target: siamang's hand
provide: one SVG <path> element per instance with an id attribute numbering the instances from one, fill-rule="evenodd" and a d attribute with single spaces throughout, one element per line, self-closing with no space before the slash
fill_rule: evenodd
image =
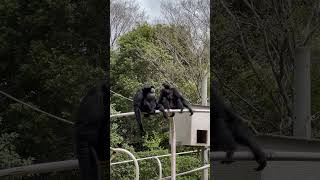
<path id="1" fill-rule="evenodd" d="M 255 171 L 260 171 L 264 169 L 266 167 L 267 163 L 266 159 L 261 159 L 257 160 L 257 161 L 259 165 L 256 169 L 255 167 Z"/>
<path id="2" fill-rule="evenodd" d="M 193 110 L 190 109 L 189 112 L 190 112 L 190 116 L 192 116 L 194 114 Z"/>

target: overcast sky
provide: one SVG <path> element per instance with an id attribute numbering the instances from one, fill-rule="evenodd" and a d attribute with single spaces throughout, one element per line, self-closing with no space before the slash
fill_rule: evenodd
<path id="1" fill-rule="evenodd" d="M 149 22 L 153 21 L 154 19 L 159 17 L 161 16 L 160 5 L 160 0 L 136 0 L 140 5 L 142 10 L 143 9 L 146 13 L 148 17 L 149 15 Z"/>

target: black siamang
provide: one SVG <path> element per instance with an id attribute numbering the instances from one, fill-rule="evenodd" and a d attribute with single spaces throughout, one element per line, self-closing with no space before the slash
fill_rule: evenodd
<path id="1" fill-rule="evenodd" d="M 144 117 L 148 117 L 150 114 L 154 114 L 155 112 L 155 110 L 159 110 L 162 112 L 165 119 L 168 119 L 167 113 L 165 112 L 164 107 L 160 104 L 157 103 L 156 98 L 155 91 L 155 87 L 153 86 L 145 85 L 144 87 L 137 92 L 134 98 L 133 104 L 134 106 L 135 117 L 140 129 L 141 135 L 145 134 L 144 133 L 144 130 L 142 125 L 141 116 L 142 111 L 144 114 L 145 112 Z"/>
<path id="2" fill-rule="evenodd" d="M 163 83 L 163 88 L 161 91 L 160 96 L 158 102 L 159 104 L 163 105 L 163 107 L 169 111 L 169 109 L 180 109 L 181 114 L 182 113 L 185 106 L 189 111 L 191 116 L 192 114 L 193 116 L 193 111 L 190 104 L 189 103 L 180 93 L 176 88 L 172 87 L 167 83 Z M 175 116 L 173 112 L 171 116 Z"/>
<path id="3" fill-rule="evenodd" d="M 259 165 L 255 170 L 259 171 L 263 170 L 267 163 L 265 154 L 253 138 L 248 127 L 244 123 L 241 116 L 240 116 L 234 111 L 230 105 L 226 104 L 222 98 L 218 94 L 217 86 L 217 82 L 215 80 L 211 85 L 211 97 L 213 97 L 211 106 L 213 111 L 211 113 L 211 137 L 211 147 L 213 151 L 226 151 L 226 159 L 221 163 L 229 163 L 233 162 L 232 157 L 237 147 L 237 143 L 246 146 L 251 150 L 254 155 L 255 159 Z"/>
<path id="4" fill-rule="evenodd" d="M 107 151 L 109 148 L 107 144 L 107 140 L 109 132 L 107 128 L 108 128 L 108 118 L 109 114 L 108 111 L 109 107 L 108 102 L 106 95 L 109 91 L 108 92 L 107 84 L 104 82 L 95 87 L 90 89 L 80 102 L 80 105 L 76 112 L 75 121 L 75 131 L 76 155 L 78 159 L 79 163 L 80 172 L 81 180 L 101 180 L 100 163 L 108 161 L 108 155 L 109 155 Z"/>

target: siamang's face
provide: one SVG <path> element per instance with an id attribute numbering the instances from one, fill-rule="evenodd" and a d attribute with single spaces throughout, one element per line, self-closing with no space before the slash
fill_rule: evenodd
<path id="1" fill-rule="evenodd" d="M 155 88 L 154 87 L 150 87 L 152 88 L 148 89 L 148 92 L 146 96 L 147 99 L 150 100 L 156 99 Z"/>
<path id="2" fill-rule="evenodd" d="M 164 96 L 168 98 L 169 99 L 173 99 L 173 93 L 171 89 L 164 89 L 163 92 L 164 92 Z"/>
<path id="3" fill-rule="evenodd" d="M 165 89 L 170 89 L 171 88 L 170 84 L 166 83 L 164 83 L 162 84 Z"/>

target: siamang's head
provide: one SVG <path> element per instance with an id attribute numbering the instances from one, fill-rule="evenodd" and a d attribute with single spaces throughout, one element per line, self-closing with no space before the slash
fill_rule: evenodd
<path id="1" fill-rule="evenodd" d="M 155 95 L 155 87 L 153 86 L 148 85 L 144 85 L 143 89 L 142 89 L 144 96 L 145 97 L 147 97 L 145 98 L 152 100 L 150 99 L 154 99 L 156 98 Z"/>
<path id="2" fill-rule="evenodd" d="M 165 89 L 170 89 L 171 87 L 169 83 L 167 82 L 165 82 L 162 84 Z"/>
<path id="3" fill-rule="evenodd" d="M 155 87 L 151 85 L 144 85 L 142 89 L 144 91 L 142 92 L 150 93 L 148 92 L 153 92 L 154 94 L 155 90 Z"/>
<path id="4" fill-rule="evenodd" d="M 172 88 L 169 83 L 166 82 L 162 84 L 164 88 L 163 87 L 162 92 L 163 96 L 164 96 L 169 99 L 173 99 L 173 92 Z"/>

